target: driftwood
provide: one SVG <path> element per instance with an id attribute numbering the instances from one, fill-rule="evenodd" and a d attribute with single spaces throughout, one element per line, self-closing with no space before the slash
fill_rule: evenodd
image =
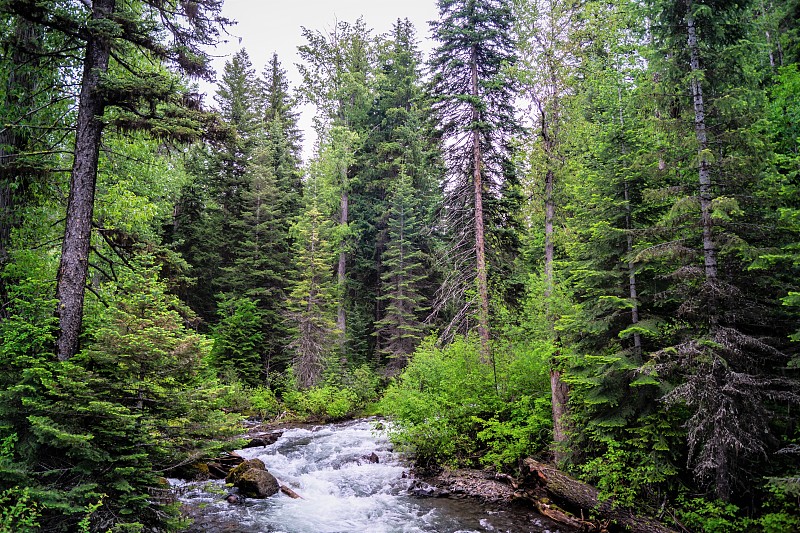
<path id="1" fill-rule="evenodd" d="M 281 492 L 294 499 L 304 499 L 292 489 L 285 485 L 281 484 L 280 487 Z"/>
<path id="2" fill-rule="evenodd" d="M 535 489 L 542 489 L 556 502 L 582 520 L 571 518 L 558 508 L 550 506 L 539 498 L 532 498 L 539 512 L 552 519 L 572 526 L 583 527 L 587 524 L 583 519 L 591 515 L 601 518 L 601 530 L 607 530 L 610 524 L 615 524 L 622 530 L 637 533 L 674 533 L 676 531 L 653 519 L 635 515 L 630 509 L 614 506 L 611 500 L 600 501 L 598 490 L 565 474 L 552 466 L 528 458 L 523 461 L 523 486 Z"/>

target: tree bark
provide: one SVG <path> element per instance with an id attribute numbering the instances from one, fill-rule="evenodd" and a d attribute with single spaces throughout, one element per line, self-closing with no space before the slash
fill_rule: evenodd
<path id="1" fill-rule="evenodd" d="M 337 271 L 338 294 L 337 327 L 339 331 L 340 346 L 341 350 L 340 356 L 345 360 L 344 349 L 346 341 L 346 313 L 345 306 L 346 284 L 346 242 L 343 240 L 340 244 L 340 248 Z M 341 227 L 347 227 L 349 216 L 349 198 L 347 190 L 347 168 L 342 169 L 342 184 L 343 188 L 340 201 L 340 218 L 339 223 Z"/>
<path id="2" fill-rule="evenodd" d="M 553 367 L 550 372 L 552 413 L 553 421 L 553 438 L 555 446 L 554 453 L 554 459 L 557 464 L 563 460 L 565 456 L 564 445 L 567 441 L 567 432 L 568 426 L 567 421 L 568 409 L 569 389 L 568 385 L 561 380 L 561 371 Z"/>
<path id="3" fill-rule="evenodd" d="M 635 326 L 639 323 L 639 316 L 638 297 L 634 259 L 628 259 L 629 296 L 632 304 L 631 311 L 631 324 Z M 627 237 L 626 242 L 628 255 L 632 254 L 634 246 L 633 236 L 631 232 L 632 228 L 632 221 L 628 182 L 624 180 L 624 194 L 626 214 L 626 223 Z M 633 334 L 634 344 L 634 354 L 637 362 L 641 360 L 642 347 L 641 336 L 638 331 Z"/>
<path id="4" fill-rule="evenodd" d="M 472 109 L 472 122 L 473 180 L 474 189 L 476 276 L 479 303 L 478 318 L 478 332 L 481 344 L 481 358 L 487 364 L 491 359 L 489 342 L 490 338 L 488 318 L 489 312 L 487 270 L 485 255 L 485 238 L 484 215 L 482 199 L 483 186 L 482 181 L 482 159 L 480 139 L 480 132 L 478 128 L 480 117 L 477 105 L 473 102 Z M 477 64 L 477 50 L 473 45 L 471 57 L 471 94 L 476 100 L 479 96 Z"/>
<path id="5" fill-rule="evenodd" d="M 712 199 L 710 167 L 708 160 L 708 143 L 706 129 L 704 103 L 701 79 L 702 72 L 700 62 L 698 40 L 692 10 L 693 1 L 688 0 L 687 19 L 688 45 L 690 50 L 691 88 L 693 98 L 695 135 L 698 143 L 698 167 L 699 191 L 704 259 L 705 277 L 707 282 L 714 282 L 717 277 L 717 262 L 715 245 L 713 240 Z M 711 315 L 717 314 L 712 308 Z"/>
<path id="6" fill-rule="evenodd" d="M 674 530 L 653 519 L 635 515 L 631 510 L 615 506 L 612 500 L 600 500 L 598 490 L 594 487 L 577 480 L 550 466 L 528 458 L 523 461 L 523 484 L 527 490 L 539 488 L 544 490 L 555 501 L 576 516 L 583 517 L 598 516 L 603 520 L 614 522 L 624 530 L 634 533 L 676 533 Z"/>
<path id="7" fill-rule="evenodd" d="M 103 75 L 108 69 L 112 37 L 99 31 L 91 34 L 87 40 L 79 103 L 74 156 L 61 257 L 57 280 L 58 317 L 60 330 L 57 342 L 57 358 L 63 362 L 76 354 L 79 348 L 86 280 L 88 276 L 88 262 L 94 199 L 100 147 L 103 125 L 101 119 L 107 104 L 98 90 Z M 107 19 L 113 14 L 116 0 L 95 0 L 92 5 L 92 19 L 97 20 Z"/>

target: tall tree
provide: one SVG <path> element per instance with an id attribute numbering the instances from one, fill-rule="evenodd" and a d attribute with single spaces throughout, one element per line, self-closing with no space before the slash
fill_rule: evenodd
<path id="1" fill-rule="evenodd" d="M 533 149 L 540 153 L 537 158 L 540 163 L 533 171 L 539 174 L 533 181 L 544 190 L 536 192 L 542 197 L 544 206 L 544 296 L 547 310 L 546 315 L 553 339 L 558 344 L 555 325 L 558 318 L 552 301 L 555 290 L 554 266 L 555 260 L 555 227 L 557 205 L 558 179 L 562 177 L 565 165 L 564 134 L 566 111 L 576 68 L 581 60 L 576 35 L 582 24 L 581 10 L 584 2 L 566 2 L 559 0 L 539 0 L 515 2 L 516 27 L 520 44 L 520 62 L 516 73 L 531 108 L 530 125 L 538 135 Z M 561 449 L 567 441 L 567 428 L 569 388 L 562 378 L 563 368 L 554 360 L 551 370 L 551 389 L 556 459 L 561 460 L 564 456 Z"/>
<path id="2" fill-rule="evenodd" d="M 339 21 L 328 34 L 303 28 L 303 33 L 309 44 L 299 47 L 299 53 L 305 64 L 299 65 L 304 81 L 303 91 L 306 98 L 318 108 L 317 132 L 321 139 L 329 134 L 334 142 L 338 143 L 338 187 L 339 193 L 338 224 L 340 228 L 337 273 L 339 300 L 337 312 L 340 346 L 343 352 L 348 336 L 347 325 L 348 283 L 347 267 L 350 239 L 348 233 L 350 223 L 351 167 L 357 146 L 364 139 L 363 131 L 369 100 L 368 80 L 372 77 L 374 49 L 373 36 L 361 17 L 353 24 Z M 331 128 L 338 128 L 338 133 L 332 133 Z"/>
<path id="3" fill-rule="evenodd" d="M 674 199 L 662 222 L 670 238 L 653 257 L 672 267 L 670 290 L 681 299 L 662 302 L 662 312 L 670 309 L 684 321 L 667 347 L 655 354 L 663 376 L 676 380 L 676 387 L 665 397 L 671 404 L 685 403 L 693 413 L 687 423 L 690 465 L 699 483 L 707 483 L 719 499 L 729 500 L 748 476 L 761 465 L 774 443 L 771 422 L 785 416 L 785 410 L 769 397 L 791 404 L 797 401 L 790 384 L 781 375 L 788 359 L 779 340 L 786 337 L 785 324 L 775 319 L 781 315 L 776 286 L 767 272 L 752 273 L 753 242 L 767 243 L 761 224 L 769 207 L 755 194 L 767 162 L 760 147 L 764 134 L 750 126 L 763 116 L 757 96 L 760 79 L 754 56 L 731 53 L 756 34 L 749 3 L 686 0 L 679 2 L 654 2 L 654 37 L 661 56 L 654 59 L 663 70 L 665 98 L 674 112 L 662 122 L 672 128 L 675 170 Z M 676 88 L 686 97 L 679 99 L 674 96 Z"/>
<path id="4" fill-rule="evenodd" d="M 515 82 L 505 74 L 516 60 L 512 30 L 512 10 L 510 1 L 439 0 L 440 19 L 432 23 L 434 37 L 439 43 L 431 58 L 433 107 L 438 119 L 444 147 L 447 176 L 445 187 L 447 217 L 454 244 L 451 254 L 456 261 L 453 270 L 456 274 L 442 293 L 442 300 L 453 298 L 462 299 L 473 285 L 476 292 L 475 302 L 467 302 L 457 314 L 451 326 L 460 328 L 473 308 L 477 316 L 477 329 L 484 361 L 490 362 L 489 297 L 487 252 L 503 225 L 515 213 L 495 213 L 494 217 L 487 217 L 487 204 L 492 201 L 499 206 L 509 177 L 510 138 L 518 129 L 513 109 Z"/>
<path id="5" fill-rule="evenodd" d="M 331 223 L 320 208 L 325 201 L 324 188 L 320 173 L 325 171 L 320 168 L 324 163 L 324 154 L 320 154 L 321 159 L 311 164 L 309 183 L 305 187 L 306 209 L 292 228 L 297 276 L 289 297 L 287 313 L 294 326 L 289 347 L 293 354 L 293 370 L 299 386 L 305 388 L 316 385 L 321 378 L 327 357 L 331 352 L 331 343 L 336 332 L 332 309 L 335 299 L 335 292 L 331 282 L 331 264 L 334 254 L 330 239 Z"/>
<path id="6" fill-rule="evenodd" d="M 0 4 L 0 12 L 29 20 L 80 41 L 83 48 L 81 86 L 77 117 L 74 154 L 57 290 L 59 325 L 58 358 L 63 361 L 73 356 L 79 349 L 85 289 L 88 273 L 88 259 L 99 154 L 106 111 L 113 108 L 135 110 L 141 113 L 138 119 L 138 127 L 151 127 L 152 121 L 165 118 L 162 103 L 187 101 L 170 73 L 160 67 L 162 63 L 169 63 L 188 75 L 209 75 L 208 56 L 202 47 L 216 43 L 220 26 L 228 22 L 220 16 L 221 2 L 217 0 L 203 0 L 169 6 L 157 1 L 133 1 L 97 0 L 68 10 L 60 9 L 57 2 L 35 2 L 28 0 L 6 0 Z M 129 127 L 135 126 L 133 121 L 123 116 L 120 121 Z M 139 59 L 147 56 L 156 59 L 157 66 Z M 112 56 L 114 67 L 108 77 Z M 168 33 L 172 40 L 164 39 Z"/>

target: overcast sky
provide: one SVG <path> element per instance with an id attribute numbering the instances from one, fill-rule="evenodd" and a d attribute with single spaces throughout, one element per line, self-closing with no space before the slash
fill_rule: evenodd
<path id="1" fill-rule="evenodd" d="M 373 29 L 375 34 L 387 33 L 398 18 L 407 18 L 415 25 L 421 49 L 427 54 L 431 47 L 428 22 L 438 16 L 436 0 L 403 0 L 397 1 L 375 0 L 285 0 L 278 2 L 266 0 L 225 0 L 222 14 L 238 23 L 229 29 L 228 43 L 220 46 L 212 52 L 217 57 L 214 61 L 214 66 L 219 75 L 227 59 L 242 47 L 246 49 L 256 70 L 260 74 L 273 53 L 277 53 L 293 85 L 297 85 L 300 80 L 295 64 L 299 62 L 297 47 L 305 43 L 301 31 L 301 26 L 313 30 L 325 31 L 332 28 L 336 20 L 352 22 L 362 15 L 367 26 Z M 310 156 L 310 147 L 312 143 L 310 127 L 313 109 L 304 109 L 300 125 L 306 132 L 306 157 Z M 208 94 L 207 103 L 213 103 L 214 86 L 204 84 L 200 87 Z"/>

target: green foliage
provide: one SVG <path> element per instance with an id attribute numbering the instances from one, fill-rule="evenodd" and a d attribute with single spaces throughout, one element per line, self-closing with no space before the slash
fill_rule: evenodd
<path id="1" fill-rule="evenodd" d="M 534 454 L 547 448 L 550 443 L 552 428 L 552 415 L 551 404 L 546 396 L 534 397 L 524 395 L 505 406 L 504 410 L 487 420 L 478 418 L 474 419 L 482 428 L 477 434 L 478 439 L 488 448 L 481 458 L 481 463 L 493 466 L 498 470 L 511 469 L 517 466 L 520 459 Z"/>
<path id="2" fill-rule="evenodd" d="M 718 501 L 712 501 L 702 498 L 693 498 L 689 499 L 679 498 L 677 502 L 678 517 L 689 530 L 707 533 L 742 533 L 748 531 L 752 531 L 755 525 L 751 519 L 738 517 L 739 508 L 735 505 Z"/>
<path id="3" fill-rule="evenodd" d="M 280 405 L 274 394 L 270 389 L 263 387 L 258 387 L 250 392 L 249 396 L 252 410 L 263 420 L 268 417 L 272 417 L 280 413 Z"/>
<path id="4" fill-rule="evenodd" d="M 413 355 L 409 365 L 387 390 L 381 404 L 382 410 L 396 422 L 391 433 L 392 440 L 399 445 L 414 451 L 418 462 L 424 465 L 445 464 L 475 464 L 477 459 L 487 453 L 484 462 L 502 466 L 512 466 L 522 456 L 542 450 L 549 441 L 550 420 L 546 376 L 546 359 L 550 352 L 546 347 L 513 350 L 513 346 L 496 346 L 496 368 L 481 362 L 479 346 L 475 339 L 458 337 L 452 344 L 439 349 L 433 338 L 427 339 Z"/>
<path id="5" fill-rule="evenodd" d="M 40 513 L 38 504 L 32 498 L 30 489 L 26 487 L 23 488 L 16 486 L 0 491 L 0 532 L 16 532 L 25 533 L 37 531 L 39 526 L 38 519 Z M 18 437 L 15 433 L 0 440 L 0 472 L 7 473 L 9 468 L 13 468 L 13 450 Z"/>
<path id="6" fill-rule="evenodd" d="M 212 331 L 214 343 L 210 356 L 210 362 L 220 375 L 242 382 L 251 387 L 256 387 L 263 382 L 263 353 L 264 336 L 262 332 L 262 324 L 264 317 L 253 300 L 245 298 L 228 298 L 222 297 L 218 306 L 219 321 Z"/>
<path id="7" fill-rule="evenodd" d="M 296 383 L 291 383 L 282 394 L 282 398 L 287 408 L 295 414 L 303 418 L 330 420 L 339 420 L 351 417 L 367 409 L 378 398 L 379 377 L 366 365 L 361 365 L 353 369 L 338 369 L 334 372 L 330 371 L 325 375 L 325 380 L 318 385 L 308 388 L 298 388 Z M 332 365 L 329 370 L 333 370 Z"/>
<path id="8" fill-rule="evenodd" d="M 294 411 L 301 416 L 334 420 L 340 420 L 353 415 L 355 411 L 357 398 L 354 392 L 345 388 L 340 388 L 330 385 L 321 385 L 301 391 L 292 391 L 284 394 L 284 400 L 288 408 Z"/>

